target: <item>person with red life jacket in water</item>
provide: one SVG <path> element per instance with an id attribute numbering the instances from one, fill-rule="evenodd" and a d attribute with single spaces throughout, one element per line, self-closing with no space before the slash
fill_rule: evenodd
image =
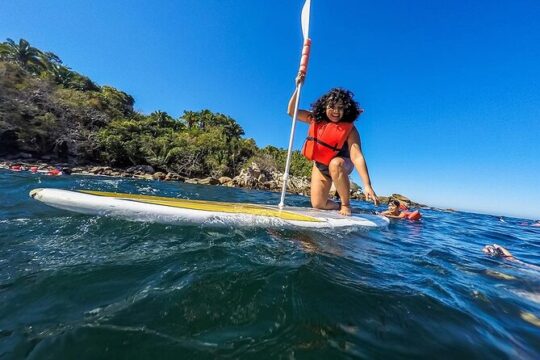
<path id="1" fill-rule="evenodd" d="M 388 203 L 388 210 L 381 212 L 380 214 L 389 218 L 404 218 L 406 217 L 405 213 L 401 212 L 401 208 L 400 203 L 399 201 L 394 199 L 390 199 Z"/>
<path id="2" fill-rule="evenodd" d="M 378 206 L 378 199 L 372 187 L 367 165 L 361 147 L 360 136 L 353 123 L 363 111 L 353 98 L 353 93 L 347 90 L 339 88 L 334 88 L 317 100 L 312 106 L 311 111 L 298 109 L 297 119 L 310 125 L 307 138 L 302 151 L 303 155 L 308 159 L 313 161 L 311 184 L 311 203 L 314 208 L 328 210 L 339 210 L 340 214 L 350 216 L 352 211 L 350 204 L 350 187 L 349 174 L 356 168 L 363 182 L 366 200 L 371 200 Z M 329 193 L 333 182 L 341 200 L 341 205 L 329 199 Z M 296 89 L 288 103 L 288 114 L 293 117 L 297 93 Z M 304 83 L 305 75 L 301 72 L 296 79 L 297 89 L 299 84 Z"/>
<path id="3" fill-rule="evenodd" d="M 390 198 L 388 202 L 388 210 L 382 212 L 379 214 L 389 218 L 399 219 L 420 220 L 422 216 L 418 210 L 410 212 L 406 205 L 403 204 L 398 200 Z"/>

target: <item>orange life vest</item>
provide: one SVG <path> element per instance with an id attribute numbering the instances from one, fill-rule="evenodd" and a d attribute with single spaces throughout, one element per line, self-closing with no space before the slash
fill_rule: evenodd
<path id="1" fill-rule="evenodd" d="M 309 128 L 308 133 L 302 152 L 307 159 L 316 161 L 325 165 L 328 165 L 332 159 L 337 155 L 344 145 L 354 125 L 351 123 L 341 122 L 337 123 L 329 122 L 318 122 L 312 121 Z"/>
<path id="2" fill-rule="evenodd" d="M 417 210 L 413 212 L 405 211 L 401 212 L 400 216 L 401 215 L 403 215 L 403 217 L 407 218 L 410 220 L 418 220 L 422 217 L 419 211 Z"/>

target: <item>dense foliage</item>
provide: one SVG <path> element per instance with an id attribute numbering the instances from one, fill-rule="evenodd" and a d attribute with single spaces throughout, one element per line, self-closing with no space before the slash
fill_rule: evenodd
<path id="1" fill-rule="evenodd" d="M 266 147 L 258 150 L 254 157 L 249 160 L 256 162 L 260 168 L 268 171 L 277 170 L 284 171 L 286 164 L 287 150 L 274 147 L 275 146 L 266 146 Z M 290 167 L 290 174 L 298 176 L 310 176 L 312 167 L 312 163 L 305 158 L 299 151 L 293 151 L 292 153 Z"/>
<path id="2" fill-rule="evenodd" d="M 270 146 L 259 150 L 253 139 L 243 138 L 244 131 L 236 121 L 228 116 L 207 110 L 197 111 L 186 111 L 176 120 L 161 110 L 145 116 L 133 110 L 134 100 L 131 96 L 110 86 L 98 86 L 88 78 L 68 68 L 55 54 L 32 47 L 26 40 L 22 39 L 17 43 L 8 38 L 5 43 L 0 43 L 0 156 L 23 153 L 34 158 L 53 159 L 79 164 L 84 163 L 103 163 L 118 167 L 125 167 L 133 165 L 150 165 L 159 170 L 176 172 L 182 175 L 193 177 L 206 176 L 234 176 L 252 160 L 268 170 L 284 170 L 287 151 Z M 311 164 L 296 151 L 292 156 L 291 175 L 309 175 Z"/>
<path id="3" fill-rule="evenodd" d="M 186 111 L 181 119 L 175 120 L 164 112 L 156 112 L 147 117 L 139 115 L 129 119 L 116 119 L 99 131 L 97 140 L 102 150 L 100 159 L 117 166 L 125 166 L 139 164 L 149 164 L 156 168 L 172 171 L 188 176 L 201 176 L 208 175 L 217 176 L 228 175 L 235 176 L 247 159 L 257 152 L 257 148 L 253 139 L 242 139 L 243 131 L 239 125 L 231 118 L 222 114 L 215 114 L 207 110 L 198 112 L 190 112 Z"/>

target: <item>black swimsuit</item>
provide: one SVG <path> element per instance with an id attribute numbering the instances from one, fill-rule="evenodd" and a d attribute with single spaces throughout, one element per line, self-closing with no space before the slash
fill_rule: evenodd
<path id="1" fill-rule="evenodd" d="M 350 159 L 350 155 L 348 143 L 346 141 L 343 146 L 335 157 L 341 157 L 346 159 Z M 330 178 L 329 168 L 328 166 L 318 162 L 314 161 L 314 162 L 316 166 L 319 170 L 325 177 Z"/>

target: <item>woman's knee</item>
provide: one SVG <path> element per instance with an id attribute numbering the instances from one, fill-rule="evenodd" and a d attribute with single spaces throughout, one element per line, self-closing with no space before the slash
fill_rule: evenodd
<path id="1" fill-rule="evenodd" d="M 311 204 L 313 208 L 320 209 L 326 209 L 326 207 L 327 199 L 313 199 L 312 197 L 311 202 Z"/>
<path id="2" fill-rule="evenodd" d="M 336 175 L 340 173 L 341 172 L 345 171 L 345 167 L 346 163 L 344 159 L 340 157 L 336 157 L 331 160 L 329 164 L 329 171 L 331 175 Z"/>

